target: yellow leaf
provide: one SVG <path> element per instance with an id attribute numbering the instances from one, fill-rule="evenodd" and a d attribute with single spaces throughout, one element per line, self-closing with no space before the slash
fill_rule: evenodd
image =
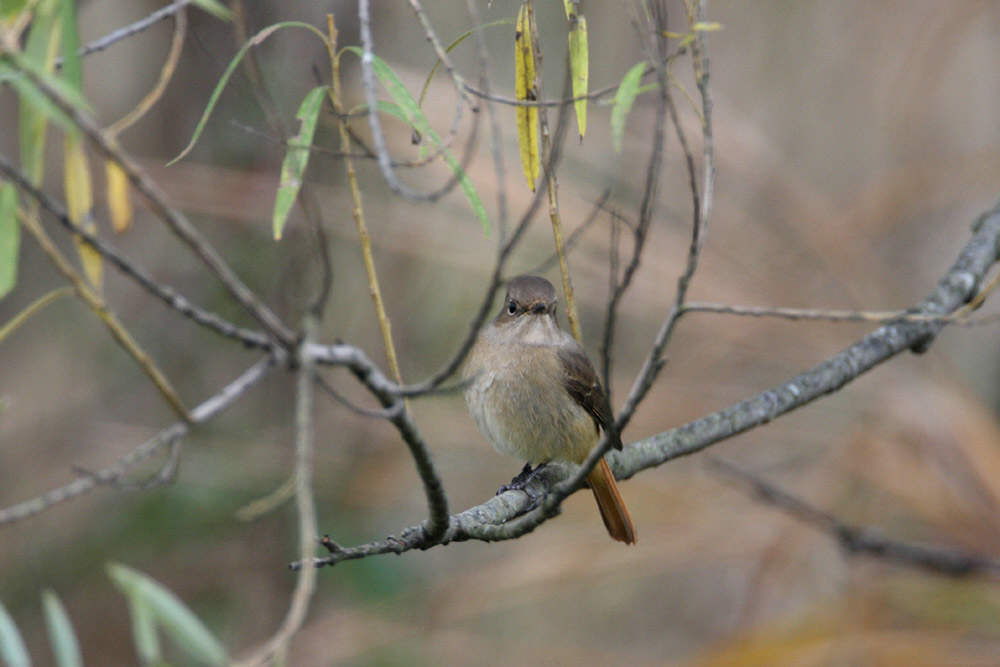
<path id="1" fill-rule="evenodd" d="M 110 212 L 110 218 L 113 229 L 119 233 L 126 231 L 132 225 L 133 211 L 131 202 L 128 178 L 118 163 L 108 160 L 105 164 L 107 199 Z"/>
<path id="2" fill-rule="evenodd" d="M 569 26 L 568 42 L 572 84 L 573 97 L 578 99 L 573 103 L 580 137 L 584 137 L 586 129 L 587 100 L 585 98 L 589 91 L 589 55 L 588 38 L 586 18 L 579 11 L 578 1 L 573 0 L 564 0 L 564 6 Z"/>
<path id="3" fill-rule="evenodd" d="M 92 190 L 90 173 L 80 133 L 70 133 L 66 135 L 64 147 L 64 187 L 69 219 L 89 233 L 97 232 L 92 215 Z M 103 274 L 102 256 L 80 237 L 74 237 L 82 267 L 89 281 L 97 290 L 101 289 Z"/>
<path id="4" fill-rule="evenodd" d="M 515 96 L 520 101 L 537 101 L 537 88 L 535 60 L 532 45 L 533 41 L 532 28 L 533 20 L 531 4 L 526 2 L 521 5 L 518 14 L 515 29 Z M 523 171 L 530 189 L 534 192 L 540 169 L 538 108 L 533 106 L 519 106 L 515 108 L 519 150 Z"/>

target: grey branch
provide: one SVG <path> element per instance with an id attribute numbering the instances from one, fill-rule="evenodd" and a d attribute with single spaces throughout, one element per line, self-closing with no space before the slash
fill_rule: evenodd
<path id="1" fill-rule="evenodd" d="M 850 525 L 790 494 L 759 477 L 721 460 L 714 459 L 710 462 L 723 473 L 748 485 L 759 499 L 828 534 L 835 539 L 848 554 L 862 554 L 893 561 L 897 563 L 955 577 L 983 574 L 995 577 L 1000 576 L 1000 560 L 949 548 L 908 543 L 884 537 L 867 528 Z"/>
<path id="2" fill-rule="evenodd" d="M 128 453 L 111 466 L 95 472 L 90 472 L 68 484 L 49 491 L 33 499 L 0 509 L 0 524 L 15 522 L 38 514 L 56 505 L 84 494 L 100 486 L 118 484 L 131 469 L 165 447 L 172 447 L 191 430 L 191 425 L 182 421 L 178 421 L 160 432 Z M 269 356 L 259 361 L 218 392 L 191 411 L 192 424 L 199 424 L 207 421 L 235 402 L 244 392 L 263 378 L 274 363 L 274 358 Z"/>
<path id="3" fill-rule="evenodd" d="M 32 197 L 68 231 L 83 238 L 96 251 L 126 275 L 167 305 L 193 321 L 226 337 L 239 339 L 245 346 L 278 350 L 269 337 L 263 333 L 239 327 L 221 317 L 194 304 L 172 288 L 156 281 L 144 268 L 128 259 L 111 244 L 71 221 L 64 207 L 42 189 L 32 184 L 25 174 L 0 154 L 0 172 L 12 181 L 26 194 Z"/>
<path id="4" fill-rule="evenodd" d="M 677 458 L 695 453 L 713 444 L 766 423 L 841 388 L 852 380 L 904 351 L 924 352 L 947 322 L 931 320 L 923 321 L 900 320 L 880 327 L 824 362 L 778 386 L 690 423 L 629 444 L 620 452 L 611 452 L 607 458 L 617 478 L 624 479 Z M 530 503 L 526 492 L 509 491 L 480 505 L 451 516 L 444 536 L 433 544 L 427 541 L 421 526 L 410 527 L 393 536 L 348 549 L 324 538 L 329 555 L 314 560 L 313 565 L 322 566 L 383 553 L 397 553 L 471 539 L 487 541 L 511 539 L 521 535 L 509 523 L 527 510 Z M 985 275 L 1000 255 L 1000 208 L 999 204 L 982 215 L 973 227 L 973 236 L 932 292 L 908 312 L 920 315 L 946 315 L 974 298 Z M 572 477 L 576 467 L 568 465 L 549 465 L 543 474 L 534 479 L 529 490 L 535 494 L 545 494 Z M 355 354 L 340 346 L 337 355 L 341 364 Z M 558 514 L 557 507 L 546 511 L 547 516 Z"/>

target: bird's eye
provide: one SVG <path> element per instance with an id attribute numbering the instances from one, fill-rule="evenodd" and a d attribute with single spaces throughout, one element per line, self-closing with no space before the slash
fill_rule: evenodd
<path id="1" fill-rule="evenodd" d="M 517 314 L 518 309 L 517 304 L 512 300 L 508 303 L 507 312 L 511 315 Z"/>

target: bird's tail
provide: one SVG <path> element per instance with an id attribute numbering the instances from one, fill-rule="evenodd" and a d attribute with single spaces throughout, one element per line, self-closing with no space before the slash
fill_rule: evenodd
<path id="1" fill-rule="evenodd" d="M 608 532 L 613 539 L 629 544 L 634 544 L 636 540 L 636 532 L 628 510 L 619 491 L 614 477 L 605 459 L 602 458 L 590 473 L 587 478 L 589 485 L 593 492 L 603 520 Z"/>

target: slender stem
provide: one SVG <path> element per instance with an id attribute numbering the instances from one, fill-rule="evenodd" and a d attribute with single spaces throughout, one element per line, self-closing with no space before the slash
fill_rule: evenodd
<path id="1" fill-rule="evenodd" d="M 43 251 L 55 267 L 72 285 L 76 293 L 101 320 L 108 329 L 114 339 L 133 359 L 180 418 L 186 421 L 191 421 L 191 417 L 180 398 L 165 375 L 125 328 L 105 302 L 62 254 L 38 222 L 33 216 L 21 214 L 20 218 L 23 225 L 35 239 Z"/>

